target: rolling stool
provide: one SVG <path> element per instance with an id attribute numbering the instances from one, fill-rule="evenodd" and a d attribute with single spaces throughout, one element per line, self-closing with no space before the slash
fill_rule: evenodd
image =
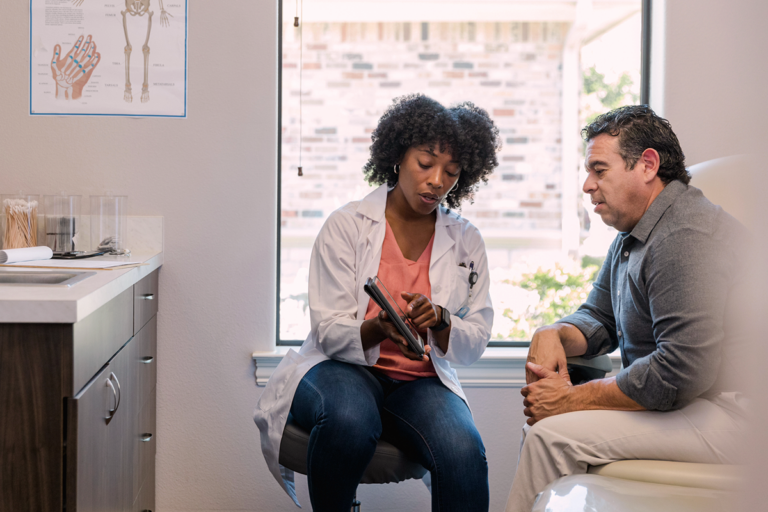
<path id="1" fill-rule="evenodd" d="M 367 484 L 376 484 L 395 483 L 410 479 L 420 479 L 428 472 L 423 466 L 406 458 L 402 451 L 386 441 L 379 440 L 375 453 L 364 473 L 360 483 Z M 289 469 L 301 474 L 307 475 L 307 450 L 309 439 L 309 434 L 293 421 L 292 416 L 289 415 L 280 444 L 279 463 Z M 356 493 L 351 506 L 351 512 L 360 512 L 360 503 L 356 498 Z"/>

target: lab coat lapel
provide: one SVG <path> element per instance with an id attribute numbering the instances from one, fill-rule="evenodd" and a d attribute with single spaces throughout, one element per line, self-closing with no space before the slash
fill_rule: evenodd
<path id="1" fill-rule="evenodd" d="M 357 285 L 358 291 L 358 318 L 364 317 L 367 307 L 369 298 L 364 290 L 363 285 L 367 279 L 376 275 L 380 264 L 382 246 L 385 233 L 385 211 L 388 188 L 386 184 L 379 187 L 365 197 L 358 207 L 357 212 L 367 218 L 366 227 L 360 235 L 365 239 L 358 245 L 360 252 L 358 263 Z"/>
<path id="2" fill-rule="evenodd" d="M 388 188 L 385 183 L 366 196 L 360 203 L 357 209 L 357 212 L 368 219 L 370 223 L 363 224 L 368 228 L 366 234 L 365 230 L 360 234 L 366 237 L 366 243 L 364 247 L 365 255 L 368 259 L 363 260 L 366 264 L 364 271 L 368 272 L 371 265 L 375 264 L 374 274 L 378 268 L 379 262 L 379 258 L 374 261 L 369 257 L 374 254 L 368 251 L 372 248 L 380 248 L 385 234 L 384 223 Z"/>
<path id="3" fill-rule="evenodd" d="M 444 298 L 448 295 L 453 283 L 445 281 L 451 281 L 453 277 L 452 273 L 446 272 L 451 268 L 450 261 L 443 257 L 447 252 L 451 250 L 456 243 L 450 226 L 454 224 L 453 219 L 442 206 L 438 207 L 435 228 L 435 236 L 432 251 L 429 271 L 433 302 L 440 304 L 444 303 Z"/>
<path id="4" fill-rule="evenodd" d="M 437 211 L 437 217 L 435 227 L 435 237 L 433 245 L 430 266 L 430 268 L 447 252 L 452 248 L 455 243 L 454 239 L 452 238 L 451 231 L 449 227 L 452 223 L 449 214 L 444 211 L 442 207 L 439 207 Z"/>

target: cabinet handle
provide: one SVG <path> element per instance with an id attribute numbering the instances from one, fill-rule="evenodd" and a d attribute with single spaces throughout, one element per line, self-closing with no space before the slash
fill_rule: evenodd
<path id="1" fill-rule="evenodd" d="M 110 409 L 109 411 L 111 414 L 110 418 L 114 416 L 119 407 L 121 398 L 121 389 L 120 384 L 118 379 L 114 372 L 111 372 L 109 377 L 107 381 L 107 385 L 111 388 L 116 400 L 114 409 Z M 117 386 L 117 391 L 111 381 L 114 380 Z"/>
<path id="2" fill-rule="evenodd" d="M 144 364 L 149 364 L 153 362 L 154 358 L 153 356 L 146 356 L 141 359 L 141 362 Z"/>
<path id="3" fill-rule="evenodd" d="M 114 397 L 115 403 L 115 407 L 108 409 L 109 415 L 104 419 L 110 420 L 114 415 L 117 409 L 119 402 L 118 396 L 115 388 L 111 381 L 111 375 L 106 381 L 106 385 L 111 388 Z"/>
<path id="4" fill-rule="evenodd" d="M 154 294 L 145 294 L 141 296 L 140 299 L 145 300 L 154 300 Z"/>
<path id="5" fill-rule="evenodd" d="M 151 433 L 145 433 L 141 435 L 141 441 L 144 442 L 148 442 L 153 438 L 153 434 Z"/>

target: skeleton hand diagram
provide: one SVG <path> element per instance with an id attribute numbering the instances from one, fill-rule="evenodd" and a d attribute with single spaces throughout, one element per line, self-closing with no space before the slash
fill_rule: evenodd
<path id="1" fill-rule="evenodd" d="M 126 83 L 124 98 L 125 102 L 132 102 L 132 90 L 130 80 L 130 57 L 132 50 L 128 34 L 126 15 L 142 17 L 146 14 L 148 15 L 148 25 L 146 38 L 142 50 L 144 57 L 144 80 L 142 88 L 141 103 L 149 102 L 148 71 L 150 48 L 148 44 L 152 26 L 152 18 L 155 12 L 149 11 L 150 5 L 150 0 L 125 0 L 126 10 L 121 12 L 123 19 L 123 23 L 126 40 L 125 55 Z M 160 22 L 161 26 L 169 26 L 170 22 L 168 19 L 169 14 L 165 11 L 162 0 L 159 0 L 160 8 Z"/>
<path id="2" fill-rule="evenodd" d="M 83 88 L 87 83 L 100 61 L 100 55 L 96 50 L 96 45 L 89 34 L 86 39 L 81 35 L 75 44 L 63 58 L 61 54 L 61 45 L 55 44 L 51 65 L 52 74 L 56 84 L 56 99 L 79 99 L 82 95 Z"/>

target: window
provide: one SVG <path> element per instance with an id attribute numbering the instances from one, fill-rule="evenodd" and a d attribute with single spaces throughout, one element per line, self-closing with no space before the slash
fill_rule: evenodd
<path id="1" fill-rule="evenodd" d="M 569 313 L 583 302 L 615 232 L 603 225 L 580 189 L 583 181 L 583 145 L 579 129 L 594 117 L 615 107 L 640 102 L 642 0 L 545 1 L 478 0 L 473 2 L 439 0 L 388 1 L 294 0 L 283 2 L 281 30 L 280 181 L 278 344 L 300 344 L 310 330 L 307 289 L 309 259 L 313 242 L 329 213 L 346 203 L 363 197 L 372 189 L 364 180 L 361 168 L 367 160 L 371 133 L 392 98 L 419 91 L 447 105 L 467 99 L 486 109 L 499 127 L 503 142 L 497 170 L 476 195 L 474 204 L 465 203 L 460 213 L 479 228 L 487 244 L 495 316 L 492 343 L 509 346 L 527 345 L 535 329 Z M 294 16 L 301 16 L 300 27 L 294 27 Z"/>

